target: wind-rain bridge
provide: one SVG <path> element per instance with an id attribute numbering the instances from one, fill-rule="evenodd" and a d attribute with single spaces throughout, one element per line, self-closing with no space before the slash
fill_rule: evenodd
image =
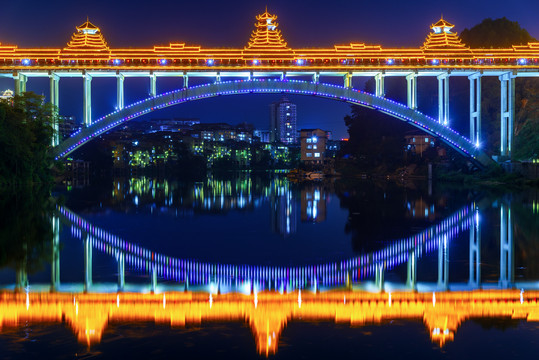
<path id="1" fill-rule="evenodd" d="M 510 157 L 513 140 L 515 109 L 515 78 L 520 77 L 539 77 L 539 43 L 516 45 L 506 49 L 472 49 L 462 42 L 456 33 L 451 31 L 454 26 L 443 18 L 431 26 L 431 31 L 420 48 L 384 48 L 379 45 L 353 43 L 326 48 L 290 48 L 278 28 L 277 16 L 266 12 L 258 15 L 254 30 L 247 45 L 242 48 L 205 48 L 184 43 L 171 43 L 167 46 L 155 46 L 151 48 L 110 48 L 98 27 L 88 21 L 77 27 L 71 39 L 64 48 L 19 48 L 15 45 L 0 44 L 0 77 L 14 78 L 16 95 L 25 92 L 28 79 L 34 77 L 46 77 L 50 79 L 50 102 L 59 108 L 59 86 L 61 78 L 80 77 L 83 84 L 83 129 L 61 143 L 55 138 L 53 145 L 56 158 L 62 158 L 90 140 L 124 122 L 164 107 L 214 96 L 251 93 L 290 93 L 319 96 L 369 107 L 411 124 L 435 136 L 480 166 L 487 166 L 491 159 L 481 150 L 481 78 L 486 77 L 498 77 L 500 81 L 501 106 L 500 155 L 502 159 Z M 449 108 L 449 79 L 456 76 L 468 78 L 470 83 L 470 137 L 465 137 L 451 130 Z M 92 118 L 92 79 L 100 77 L 117 78 L 117 102 L 115 111 L 99 119 Z M 435 120 L 418 111 L 417 81 L 419 77 L 436 77 L 438 81 L 438 116 Z M 124 103 L 124 82 L 126 77 L 145 77 L 149 79 L 149 97 L 128 106 Z M 399 104 L 385 97 L 384 79 L 388 77 L 402 77 L 406 78 L 407 104 Z M 353 77 L 371 77 L 375 79 L 375 95 L 353 89 Z M 157 78 L 178 77 L 178 91 L 158 93 Z M 207 78 L 207 84 L 189 87 L 189 78 Z M 334 85 L 336 77 L 342 80 L 342 86 Z"/>

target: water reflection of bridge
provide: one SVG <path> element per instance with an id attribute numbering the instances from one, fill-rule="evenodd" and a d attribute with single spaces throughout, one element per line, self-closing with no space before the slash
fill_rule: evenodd
<path id="1" fill-rule="evenodd" d="M 381 322 L 392 319 L 422 319 L 429 331 L 431 339 L 441 345 L 452 340 L 459 324 L 472 317 L 506 317 L 539 321 L 537 282 L 514 282 L 513 239 L 513 223 L 510 205 L 502 202 L 499 206 L 500 220 L 500 274 L 498 283 L 481 282 L 481 223 L 479 210 L 475 203 L 465 206 L 439 223 L 413 236 L 392 242 L 383 249 L 343 261 L 303 267 L 266 267 L 213 264 L 169 257 L 130 243 L 91 224 L 64 207 L 58 207 L 53 221 L 54 239 L 51 284 L 28 284 L 24 274 L 17 274 L 17 287 L 26 286 L 26 292 L 0 293 L 0 326 L 7 326 L 25 322 L 68 322 L 80 341 L 89 345 L 100 341 L 108 322 L 131 321 L 165 323 L 175 326 L 213 321 L 243 321 L 249 323 L 257 342 L 258 351 L 265 355 L 276 352 L 280 334 L 289 321 L 317 321 L 326 320 L 361 325 Z M 69 224 L 73 235 L 84 242 L 85 279 L 83 284 L 60 284 L 59 228 L 61 222 Z M 449 243 L 461 233 L 469 229 L 469 280 L 465 283 L 449 283 Z M 118 264 L 118 284 L 92 283 L 92 254 L 95 249 L 116 257 Z M 417 261 L 430 251 L 438 254 L 438 280 L 433 283 L 417 282 Z M 151 275 L 151 285 L 137 285 L 125 283 L 125 265 Z M 407 279 L 405 283 L 384 283 L 384 272 L 401 264 L 407 264 Z M 157 280 L 168 280 L 166 285 Z"/>
<path id="2" fill-rule="evenodd" d="M 100 293 L 0 293 L 0 331 L 4 327 L 31 323 L 67 323 L 77 335 L 79 342 L 90 345 L 99 342 L 108 324 L 112 322 L 153 322 L 177 327 L 212 322 L 245 322 L 249 324 L 257 343 L 258 353 L 268 355 L 276 352 L 280 335 L 289 321 L 332 321 L 359 326 L 379 323 L 393 319 L 422 320 L 428 329 L 432 341 L 442 346 L 445 342 L 454 340 L 456 330 L 463 321 L 472 318 L 506 317 L 531 321 L 539 321 L 539 306 L 537 302 L 538 291 L 525 292 L 516 290 L 481 290 L 472 292 L 454 292 L 428 293 L 405 292 L 373 293 L 346 291 L 332 291 L 318 294 L 298 291 L 286 294 L 280 294 L 273 292 L 255 293 L 251 295 L 231 294 L 213 296 L 204 293 L 178 292 L 158 294 Z"/>

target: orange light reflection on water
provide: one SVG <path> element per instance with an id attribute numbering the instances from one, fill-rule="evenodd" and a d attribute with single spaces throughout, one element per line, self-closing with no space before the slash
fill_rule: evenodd
<path id="1" fill-rule="evenodd" d="M 169 324 L 173 327 L 182 327 L 188 324 L 200 324 L 204 322 L 248 322 L 256 340 L 258 352 L 267 356 L 276 353 L 280 335 L 288 321 L 333 321 L 357 326 L 380 323 L 385 320 L 398 319 L 422 319 L 430 334 L 431 340 L 442 346 L 448 341 L 452 341 L 459 325 L 468 318 L 508 317 L 530 321 L 539 321 L 538 290 L 522 293 L 518 290 L 478 290 L 469 292 L 443 292 L 434 294 L 409 292 L 373 293 L 346 291 L 335 291 L 316 294 L 303 291 L 298 302 L 298 292 L 283 294 L 266 292 L 250 295 L 234 294 L 212 295 L 212 301 L 208 293 L 178 293 L 154 294 L 122 293 L 102 294 L 32 293 L 0 292 L 0 331 L 7 326 L 17 326 L 21 323 L 58 322 L 66 321 L 73 330 L 79 341 L 90 346 L 100 342 L 103 333 L 109 322 L 144 322 L 153 321 L 159 324 Z"/>

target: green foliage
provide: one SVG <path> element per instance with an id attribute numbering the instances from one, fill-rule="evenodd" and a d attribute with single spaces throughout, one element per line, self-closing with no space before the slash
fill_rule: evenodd
<path id="1" fill-rule="evenodd" d="M 54 209 L 54 205 L 49 199 L 50 187 L 34 186 L 30 187 L 18 187 L 0 192 L 0 268 L 7 266 L 16 269 L 23 269 L 28 273 L 38 272 L 50 258 L 51 254 L 52 230 L 49 216 Z"/>
<path id="2" fill-rule="evenodd" d="M 539 82 L 535 79 L 524 79 L 516 79 L 516 113 L 514 127 L 514 142 L 512 154 L 514 160 L 532 159 L 539 151 Z M 521 28 L 518 22 L 511 21 L 505 18 L 495 20 L 486 19 L 470 29 L 466 29 L 460 34 L 464 43 L 473 48 L 509 48 L 513 45 L 525 45 L 530 42 L 536 41 L 526 30 Z M 499 134 L 500 130 L 500 105 L 499 80 L 492 78 L 484 78 L 482 86 L 482 103 L 483 135 L 487 144 L 485 150 L 495 154 L 499 152 L 500 138 Z"/>
<path id="3" fill-rule="evenodd" d="M 509 20 L 504 17 L 495 20 L 488 18 L 483 20 L 480 24 L 476 25 L 470 29 L 464 29 L 460 35 L 461 38 L 464 43 L 472 48 L 509 48 L 513 45 L 526 45 L 527 43 L 536 41 L 526 30 L 521 28 L 518 22 Z"/>
<path id="4" fill-rule="evenodd" d="M 354 105 L 351 108 L 351 114 L 346 116 L 344 120 L 348 129 L 349 137 L 349 141 L 345 144 L 343 152 L 351 155 L 356 158 L 358 167 L 362 170 L 370 170 L 383 164 L 389 167 L 395 167 L 402 163 L 403 158 L 404 140 L 404 134 L 412 128 L 408 125 L 389 116 L 379 112 Z"/>
<path id="5" fill-rule="evenodd" d="M 43 104 L 43 97 L 27 91 L 21 96 L 15 96 L 13 105 L 6 102 L 0 102 L 0 150 L 0 184 L 18 184 L 47 183 L 52 180 L 50 170 L 53 164 L 53 159 L 49 151 L 54 132 L 51 123 L 56 119 L 56 112 L 53 106 L 49 104 Z"/>

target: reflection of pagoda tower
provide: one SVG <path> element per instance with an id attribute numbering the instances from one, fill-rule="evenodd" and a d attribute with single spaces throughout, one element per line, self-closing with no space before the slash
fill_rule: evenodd
<path id="1" fill-rule="evenodd" d="M 452 33 L 451 29 L 455 26 L 442 18 L 436 23 L 431 25 L 431 32 L 424 43 L 422 49 L 427 50 L 436 50 L 450 48 L 465 50 L 468 50 L 456 33 Z"/>
<path id="2" fill-rule="evenodd" d="M 270 201 L 271 226 L 273 231 L 284 236 L 291 235 L 297 231 L 297 222 L 296 217 L 297 209 L 297 205 L 294 200 L 293 193 L 291 190 L 287 181 L 282 179 L 275 179 L 271 188 Z"/>
<path id="3" fill-rule="evenodd" d="M 63 49 L 63 53 L 70 55 L 72 53 L 76 53 L 80 56 L 81 51 L 88 52 L 95 58 L 96 53 L 102 53 L 108 57 L 110 50 L 99 28 L 87 20 L 86 22 L 81 25 L 76 27 L 76 32 L 72 35 L 71 39 L 66 48 Z"/>

